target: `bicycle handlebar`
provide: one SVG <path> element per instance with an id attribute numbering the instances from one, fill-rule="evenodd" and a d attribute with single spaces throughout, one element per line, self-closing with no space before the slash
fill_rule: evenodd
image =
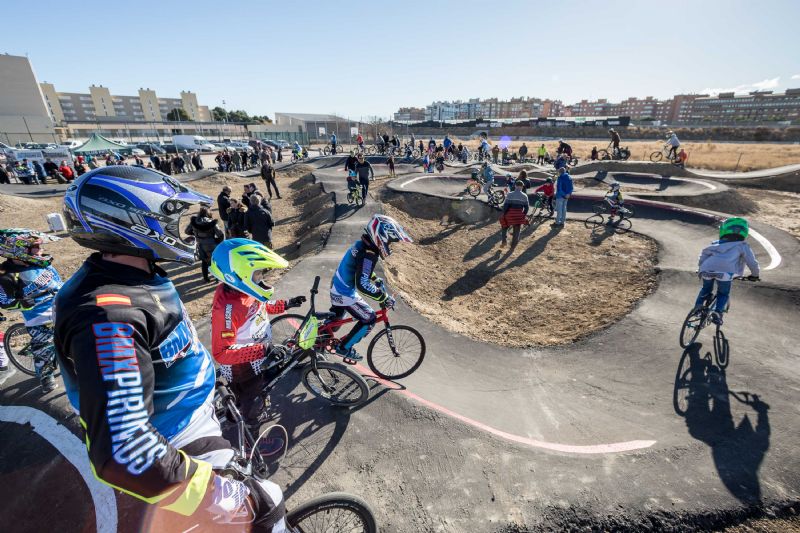
<path id="1" fill-rule="evenodd" d="M 312 295 L 316 295 L 318 292 L 318 288 L 320 281 L 320 276 L 316 276 L 314 280 L 314 282 L 311 291 L 310 291 Z"/>

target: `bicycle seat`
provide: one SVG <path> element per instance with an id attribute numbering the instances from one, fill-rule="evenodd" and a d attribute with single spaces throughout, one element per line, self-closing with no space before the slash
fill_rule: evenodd
<path id="1" fill-rule="evenodd" d="M 325 320 L 334 318 L 337 314 L 330 312 L 315 312 L 313 316 L 319 320 Z"/>

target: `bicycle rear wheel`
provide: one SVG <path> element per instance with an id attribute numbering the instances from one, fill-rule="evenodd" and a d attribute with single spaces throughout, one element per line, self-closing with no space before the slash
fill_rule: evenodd
<path id="1" fill-rule="evenodd" d="M 695 342 L 702 328 L 703 328 L 706 316 L 706 310 L 704 309 L 695 310 L 689 312 L 681 327 L 679 343 L 682 348 L 686 348 Z"/>
<path id="2" fill-rule="evenodd" d="M 310 365 L 303 371 L 302 378 L 303 384 L 311 393 L 332 403 L 339 406 L 356 406 L 365 402 L 369 396 L 369 388 L 363 377 L 343 364 L 324 361 L 316 361 L 316 370 L 314 365 Z"/>
<path id="3" fill-rule="evenodd" d="M 282 314 L 271 319 L 270 323 L 272 331 L 272 339 L 274 344 L 286 345 L 292 338 L 302 324 L 305 317 L 299 314 Z"/>
<path id="4" fill-rule="evenodd" d="M 7 329 L 4 336 L 4 347 L 6 354 L 13 364 L 24 373 L 28 375 L 35 376 L 35 362 L 29 346 L 32 339 L 23 323 L 17 323 Z"/>
<path id="5" fill-rule="evenodd" d="M 378 533 L 377 524 L 371 509 L 365 501 L 355 496 L 344 493 L 331 493 L 307 501 L 287 514 L 286 521 L 289 526 L 303 533 L 336 533 L 341 532 L 366 533 Z"/>
<path id="6" fill-rule="evenodd" d="M 491 193 L 491 203 L 499 207 L 504 203 L 506 196 L 505 191 L 501 190 L 492 190 Z"/>
<path id="7" fill-rule="evenodd" d="M 657 152 L 652 152 L 649 157 L 651 162 L 659 162 L 663 159 L 664 155 L 663 152 L 659 151 Z"/>
<path id="8" fill-rule="evenodd" d="M 424 359 L 426 348 L 424 339 L 420 333 L 411 326 L 397 325 L 399 326 L 390 326 L 377 334 L 370 343 L 367 354 L 368 367 L 379 377 L 392 380 L 406 377 L 418 369 Z"/>
<path id="9" fill-rule="evenodd" d="M 602 150 L 598 150 L 598 158 L 601 160 L 611 160 L 611 157 L 608 151 L 604 149 L 600 149 Z"/>
<path id="10" fill-rule="evenodd" d="M 632 206 L 625 205 L 625 206 L 619 209 L 618 210 L 618 215 L 620 215 L 625 219 L 630 219 L 634 217 L 635 216 L 635 212 Z"/>
<path id="11" fill-rule="evenodd" d="M 628 232 L 632 227 L 632 223 L 630 219 L 624 218 L 620 219 L 615 223 L 613 225 L 615 233 L 622 234 Z"/>

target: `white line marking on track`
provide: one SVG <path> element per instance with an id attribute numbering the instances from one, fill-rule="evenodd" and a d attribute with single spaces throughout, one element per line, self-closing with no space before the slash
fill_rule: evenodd
<path id="1" fill-rule="evenodd" d="M 779 266 L 782 260 L 782 257 L 772 243 L 761 234 L 750 227 L 749 233 L 753 238 L 757 240 L 770 256 L 771 261 L 769 265 L 763 268 L 763 270 L 771 270 Z"/>
<path id="2" fill-rule="evenodd" d="M 46 440 L 69 461 L 83 478 L 90 492 L 94 504 L 96 521 L 96 529 L 98 533 L 115 533 L 117 529 L 117 510 L 114 490 L 95 479 L 92 473 L 85 445 L 67 428 L 45 413 L 35 408 L 24 406 L 0 406 L 0 421 L 21 424 L 31 424 L 35 432 Z M 30 505 L 36 505 L 35 501 Z"/>

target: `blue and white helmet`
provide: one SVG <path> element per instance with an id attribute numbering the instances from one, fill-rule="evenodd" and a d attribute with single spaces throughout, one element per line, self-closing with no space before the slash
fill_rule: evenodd
<path id="1" fill-rule="evenodd" d="M 143 257 L 153 261 L 174 261 L 191 264 L 195 261 L 195 243 L 193 239 L 188 241 L 181 237 L 179 225 L 181 216 L 196 204 L 211 205 L 211 198 L 188 188 L 170 176 L 154 170 L 136 166 L 110 166 L 93 170 L 80 177 L 67 189 L 64 199 L 64 213 L 70 235 L 81 246 L 105 252 Z"/>
<path id="2" fill-rule="evenodd" d="M 414 242 L 411 238 L 400 224 L 391 217 L 385 215 L 375 214 L 371 219 L 365 228 L 365 235 L 375 246 L 379 251 L 380 257 L 385 258 L 391 255 L 390 243 L 397 242 Z"/>

